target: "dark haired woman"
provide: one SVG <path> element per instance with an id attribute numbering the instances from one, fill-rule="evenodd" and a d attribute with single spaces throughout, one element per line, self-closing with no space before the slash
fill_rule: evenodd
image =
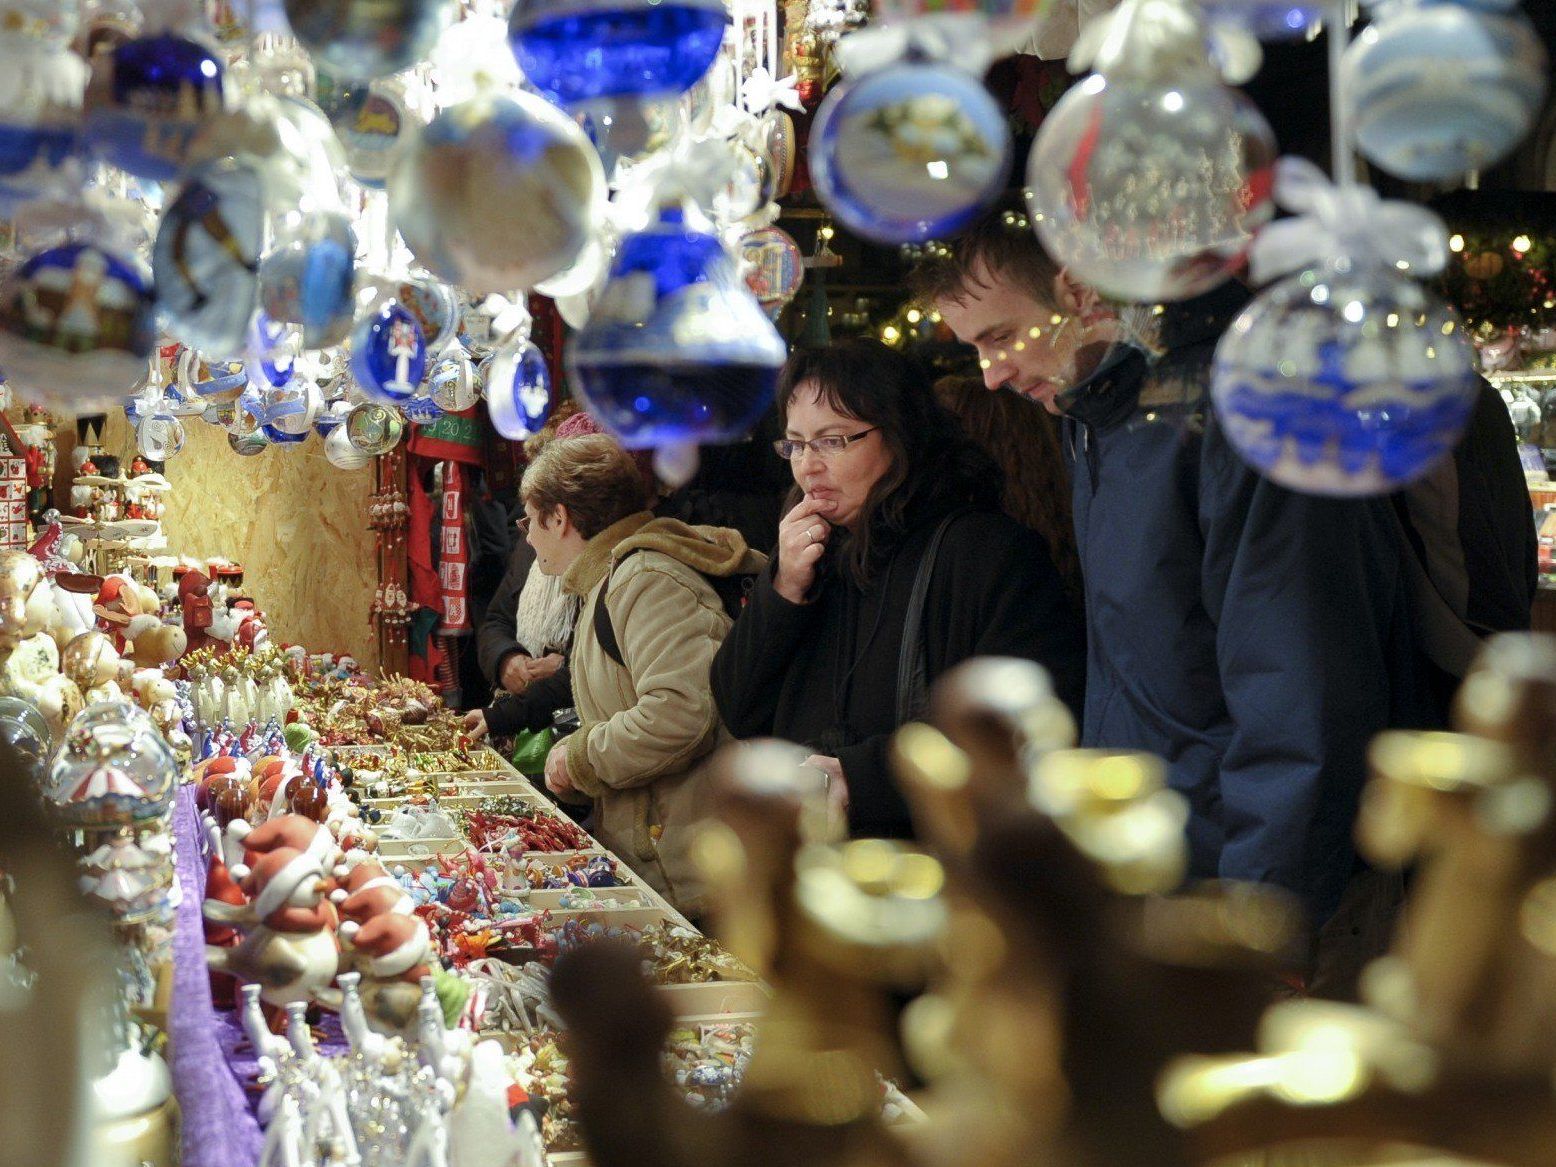
<path id="1" fill-rule="evenodd" d="M 874 341 L 852 341 L 792 356 L 779 383 L 779 405 L 787 436 L 776 444 L 796 479 L 771 562 L 715 658 L 711 686 L 725 724 L 736 737 L 779 736 L 814 749 L 810 763 L 828 774 L 833 795 L 846 807 L 851 834 L 902 837 L 913 831 L 887 759 L 890 736 L 902 722 L 922 713 L 923 687 L 964 659 L 990 654 L 1031 659 L 1047 667 L 1057 693 L 1079 716 L 1084 676 L 1084 633 L 1042 539 L 1000 512 L 1000 472 L 937 401 L 925 372 L 911 359 Z M 919 619 L 910 621 L 915 585 L 922 577 Z"/>

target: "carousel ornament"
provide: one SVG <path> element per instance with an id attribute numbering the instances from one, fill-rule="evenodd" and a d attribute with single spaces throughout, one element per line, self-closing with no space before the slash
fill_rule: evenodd
<path id="1" fill-rule="evenodd" d="M 224 65 L 220 54 L 203 43 L 171 32 L 162 32 L 130 40 L 95 58 L 85 97 L 83 131 L 86 144 L 97 156 L 135 176 L 161 182 L 172 180 L 182 171 L 190 146 L 207 122 L 223 113 L 224 105 Z"/>
<path id="2" fill-rule="evenodd" d="M 129 702 L 120 700 L 96 704 L 78 714 L 71 722 L 54 757 L 45 788 L 45 799 L 61 822 L 80 830 L 107 831 L 165 820 L 171 810 L 179 772 L 178 762 L 148 713 Z"/>
<path id="3" fill-rule="evenodd" d="M 1547 79 L 1547 55 L 1531 23 L 1517 10 L 1516 0 L 1478 4 L 1434 0 L 1394 0 L 1387 4 L 1375 2 L 1377 17 L 1346 50 L 1340 83 L 1360 154 L 1397 177 L 1419 182 L 1448 181 L 1498 163 L 1527 135 L 1542 105 Z"/>
<path id="4" fill-rule="evenodd" d="M 1270 196 L 1275 145 L 1271 130 L 1250 100 L 1223 84 L 1211 62 L 1206 29 L 1190 0 L 1126 0 L 1118 9 L 1088 27 L 1070 62 L 1090 61 L 1095 72 L 1064 95 L 1040 126 L 1028 163 L 1029 202 L 1038 235 L 1052 256 L 1082 281 L 1125 303 L 1176 300 L 1199 295 L 1225 280 L 1242 264 L 1255 231 L 1275 213 Z"/>
<path id="5" fill-rule="evenodd" d="M 735 262 L 715 235 L 687 226 L 683 210 L 664 208 L 655 224 L 623 239 L 603 293 L 568 353 L 571 381 L 592 415 L 629 449 L 734 441 L 745 435 L 771 402 L 786 346 L 738 275 Z"/>
<path id="6" fill-rule="evenodd" d="M 1300 159 L 1283 159 L 1279 167 L 1278 198 L 1299 216 L 1266 227 L 1253 252 L 1255 280 L 1298 270 L 1262 292 L 1235 320 L 1217 347 L 1211 382 L 1212 401 L 1230 443 L 1255 469 L 1277 483 L 1303 493 L 1348 497 L 1386 494 L 1414 482 L 1452 452 L 1475 408 L 1480 384 L 1467 331 L 1452 309 L 1401 271 L 1428 276 L 1442 269 L 1448 257 L 1446 231 L 1434 214 L 1413 204 L 1382 201 L 1366 186 L 1332 186 L 1317 168 Z"/>
<path id="7" fill-rule="evenodd" d="M 517 96 L 483 95 L 445 110 L 418 134 L 399 155 L 388 182 L 390 216 L 416 258 L 437 277 L 479 295 L 527 289 L 563 272 L 577 260 L 596 227 L 605 199 L 604 173 L 580 128 L 541 99 L 521 93 Z"/>
<path id="8" fill-rule="evenodd" d="M 317 0 L 285 0 L 285 12 L 293 33 L 318 63 L 342 78 L 354 81 L 368 81 L 407 69 L 428 55 L 453 14 L 450 0 Z"/>

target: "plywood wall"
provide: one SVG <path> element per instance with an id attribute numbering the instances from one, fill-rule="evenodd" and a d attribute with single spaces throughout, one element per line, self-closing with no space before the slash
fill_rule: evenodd
<path id="1" fill-rule="evenodd" d="M 337 470 L 326 460 L 318 437 L 295 449 L 271 449 L 250 458 L 232 453 L 224 430 L 195 420 L 186 423 L 186 449 L 167 463 L 166 474 L 173 487 L 164 521 L 169 554 L 227 557 L 245 565 L 245 587 L 266 612 L 273 641 L 305 644 L 313 651 L 348 652 L 372 672 L 379 666 L 376 634 L 367 621 L 377 579 L 375 534 L 367 528 L 367 511 L 373 486 L 372 467 L 350 472 Z M 133 435 L 122 414 L 111 416 L 104 435 L 103 449 L 129 459 L 134 453 Z"/>

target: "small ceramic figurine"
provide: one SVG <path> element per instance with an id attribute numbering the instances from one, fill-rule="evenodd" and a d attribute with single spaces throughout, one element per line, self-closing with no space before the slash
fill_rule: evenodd
<path id="1" fill-rule="evenodd" d="M 57 738 L 84 704 L 80 691 L 70 679 L 60 674 L 58 646 L 47 631 L 56 609 L 40 563 L 25 551 L 0 551 L 0 692 L 29 701 L 40 709 Z"/>
<path id="2" fill-rule="evenodd" d="M 116 681 L 119 672 L 120 658 L 108 636 L 96 630 L 83 632 L 68 643 L 62 654 L 63 673 L 81 690 L 84 700 L 89 704 L 103 701 L 124 699 L 124 695 Z"/>

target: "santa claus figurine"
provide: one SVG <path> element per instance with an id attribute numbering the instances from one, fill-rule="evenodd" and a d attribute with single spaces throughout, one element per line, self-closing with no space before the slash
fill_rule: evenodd
<path id="1" fill-rule="evenodd" d="M 426 924 L 417 916 L 388 911 L 370 917 L 365 923 L 342 922 L 340 936 L 349 946 L 347 959 L 353 969 L 361 973 L 360 995 L 369 1026 L 381 1034 L 410 1036 L 416 1030 L 422 978 L 432 975 L 432 943 Z"/>
<path id="2" fill-rule="evenodd" d="M 204 649 L 217 643 L 207 634 L 213 619 L 212 601 L 209 596 L 210 579 L 198 570 L 189 570 L 183 574 L 178 583 L 178 596 L 187 643 L 186 652 Z"/>
<path id="3" fill-rule="evenodd" d="M 156 614 L 154 596 L 149 611 L 147 602 L 149 589 L 144 589 L 127 576 L 115 574 L 105 577 L 99 589 L 92 609 L 97 618 L 97 628 L 112 638 L 115 651 L 125 654 L 127 645 L 143 633 L 157 626 L 161 621 Z"/>

